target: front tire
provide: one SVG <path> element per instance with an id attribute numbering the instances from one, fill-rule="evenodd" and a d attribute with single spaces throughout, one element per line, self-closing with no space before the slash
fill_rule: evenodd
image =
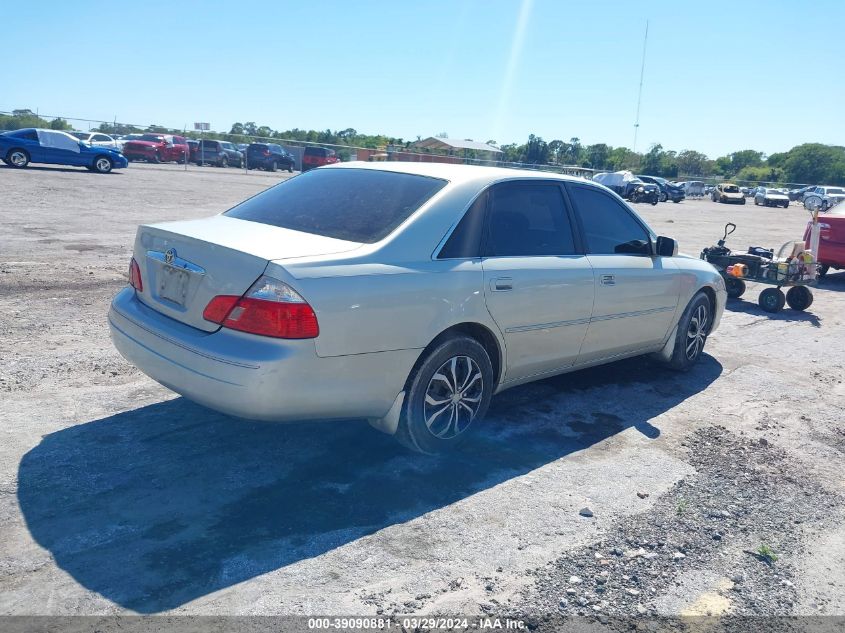
<path id="1" fill-rule="evenodd" d="M 691 300 L 679 321 L 672 356 L 666 364 L 669 368 L 678 371 L 688 371 L 698 360 L 702 353 L 712 324 L 713 314 L 713 307 L 709 298 L 704 292 L 699 292 Z"/>
<path id="2" fill-rule="evenodd" d="M 92 170 L 97 173 L 106 174 L 111 172 L 113 168 L 113 162 L 109 157 L 105 156 L 97 156 L 94 161 Z"/>
<path id="3" fill-rule="evenodd" d="M 489 405 L 494 387 L 494 379 L 491 361 L 484 347 L 477 340 L 464 336 L 453 336 L 442 341 L 431 349 L 410 377 L 402 415 L 396 434 L 397 440 L 411 450 L 427 454 L 435 454 L 454 449 L 465 440 L 469 432 L 485 414 Z"/>
<path id="4" fill-rule="evenodd" d="M 817 273 L 819 279 L 823 278 L 828 274 L 830 266 L 827 264 L 822 264 L 818 266 Z"/>
<path id="5" fill-rule="evenodd" d="M 736 299 L 740 298 L 746 290 L 746 285 L 743 280 L 733 277 L 727 277 L 725 280 L 726 290 L 729 298 Z"/>
<path id="6" fill-rule="evenodd" d="M 30 161 L 30 155 L 26 150 L 19 148 L 11 148 L 6 156 L 6 163 L 12 167 L 21 169 L 27 167 Z"/>
<path id="7" fill-rule="evenodd" d="M 767 288 L 761 292 L 758 299 L 758 303 L 761 308 L 767 312 L 772 313 L 777 313 L 784 307 L 786 299 L 784 293 L 778 288 Z"/>

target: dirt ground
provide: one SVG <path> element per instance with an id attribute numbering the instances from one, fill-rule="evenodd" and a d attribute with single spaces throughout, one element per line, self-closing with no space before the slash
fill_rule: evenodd
<path id="1" fill-rule="evenodd" d="M 0 170 L 0 614 L 513 614 L 554 627 L 555 618 L 579 613 L 637 616 L 652 614 L 845 614 L 845 384 L 845 271 L 827 276 L 807 313 L 766 314 L 755 305 L 760 287 L 751 286 L 744 301 L 732 301 L 700 364 L 688 375 L 671 374 L 639 358 L 515 388 L 495 398 L 488 418 L 472 444 L 460 454 L 438 459 L 410 454 L 363 422 L 266 425 L 227 418 L 177 397 L 127 364 L 109 343 L 106 314 L 110 298 L 124 285 L 133 236 L 138 223 L 210 216 L 288 175 L 135 164 L 108 177 L 58 167 Z M 730 246 L 774 246 L 801 237 L 807 217 L 803 208 L 771 209 L 690 201 L 636 207 L 658 233 L 678 238 L 682 251 L 695 255 L 719 238 L 727 220 L 739 225 Z"/>

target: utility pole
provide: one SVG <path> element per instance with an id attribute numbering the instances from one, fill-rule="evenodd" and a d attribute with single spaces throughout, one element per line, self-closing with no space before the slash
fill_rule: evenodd
<path id="1" fill-rule="evenodd" d="M 632 150 L 636 153 L 638 131 L 640 123 L 640 111 L 643 83 L 645 62 L 648 33 L 648 21 L 647 19 L 646 24 L 642 55 L 641 71 L 637 103 L 636 114 L 635 128 L 633 146 Z"/>

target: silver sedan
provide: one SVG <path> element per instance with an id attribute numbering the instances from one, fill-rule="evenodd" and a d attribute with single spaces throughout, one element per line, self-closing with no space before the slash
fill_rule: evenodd
<path id="1" fill-rule="evenodd" d="M 130 264 L 130 285 L 114 298 L 109 314 L 112 339 L 123 356 L 156 381 L 207 407 L 237 416 L 268 421 L 365 418 L 412 449 L 431 454 L 456 446 L 483 417 L 494 394 L 515 385 L 644 353 L 675 369 L 686 370 L 699 359 L 708 335 L 717 327 L 727 299 L 723 280 L 714 268 L 700 260 L 678 255 L 675 240 L 657 236 L 621 198 L 596 183 L 548 173 L 441 164 L 347 163 L 312 170 L 269 189 L 214 218 L 140 226 Z"/>

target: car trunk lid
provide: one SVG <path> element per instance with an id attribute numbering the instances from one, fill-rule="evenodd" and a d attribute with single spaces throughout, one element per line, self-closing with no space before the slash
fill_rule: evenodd
<path id="1" fill-rule="evenodd" d="M 326 255 L 355 249 L 361 244 L 228 217 L 222 215 L 204 219 L 139 226 L 134 249 L 134 256 L 140 268 L 143 287 L 138 296 L 148 306 L 172 318 L 207 332 L 217 331 L 220 326 L 203 318 L 203 311 L 214 296 L 221 295 L 243 295 L 261 275 L 270 260 Z"/>

